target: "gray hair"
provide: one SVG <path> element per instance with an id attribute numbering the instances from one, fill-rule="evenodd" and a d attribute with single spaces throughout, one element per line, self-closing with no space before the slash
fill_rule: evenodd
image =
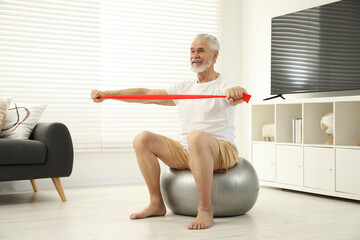
<path id="1" fill-rule="evenodd" d="M 219 52 L 220 48 L 220 46 L 219 42 L 216 37 L 212 36 L 214 35 L 206 34 L 198 34 L 195 39 L 197 38 L 202 39 L 206 39 L 208 40 L 209 46 L 211 51 L 215 51 L 215 50 Z"/>

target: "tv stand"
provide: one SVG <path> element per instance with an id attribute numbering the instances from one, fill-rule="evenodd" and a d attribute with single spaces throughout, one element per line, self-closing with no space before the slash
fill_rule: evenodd
<path id="1" fill-rule="evenodd" d="M 278 100 L 271 102 L 264 102 L 252 103 L 251 110 L 251 160 L 258 174 L 261 185 L 276 187 L 331 196 L 356 200 L 360 200 L 360 110 L 360 96 L 316 98 L 285 100 Z M 320 121 L 323 116 L 332 111 L 334 118 L 333 127 L 334 131 L 332 145 L 327 145 L 332 138 L 320 128 Z M 302 118 L 301 129 L 301 140 L 294 142 L 293 133 L 293 120 Z M 265 141 L 262 132 L 263 125 L 274 124 L 274 135 Z"/>
<path id="2" fill-rule="evenodd" d="M 283 99 L 284 101 L 285 99 L 283 96 L 283 94 L 279 94 L 268 98 L 263 99 L 263 101 L 271 100 L 272 99 L 279 98 L 279 97 Z"/>

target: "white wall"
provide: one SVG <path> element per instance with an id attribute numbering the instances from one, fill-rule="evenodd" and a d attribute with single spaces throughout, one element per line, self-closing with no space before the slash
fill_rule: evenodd
<path id="1" fill-rule="evenodd" d="M 220 39 L 221 43 L 220 55 L 222 62 L 222 72 L 226 77 L 239 83 L 239 85 L 247 89 L 246 84 L 242 80 L 242 62 L 243 58 L 241 57 L 242 53 L 242 16 L 242 1 L 236 0 L 227 0 L 222 2 L 222 7 L 221 11 L 222 17 L 221 30 L 222 38 Z M 242 148 L 247 140 L 243 138 L 243 133 L 242 126 L 247 124 L 247 120 L 243 117 L 249 107 L 250 106 L 244 103 L 238 106 L 236 110 L 235 120 L 236 132 L 236 144 L 239 150 L 239 154 L 244 157 Z"/>
<path id="2" fill-rule="evenodd" d="M 64 188 L 76 186 L 104 185 L 109 184 L 136 183 L 143 182 L 141 174 L 138 169 L 135 154 L 132 152 L 118 152 L 100 153 L 96 152 L 92 153 L 75 153 L 73 171 L 70 177 L 60 179 Z M 33 190 L 29 181 L 12 181 L 8 182 L 0 182 L 0 192 L 9 192 L 14 191 Z M 52 179 L 39 179 L 37 181 L 40 192 L 43 189 L 55 189 L 51 180 Z"/>

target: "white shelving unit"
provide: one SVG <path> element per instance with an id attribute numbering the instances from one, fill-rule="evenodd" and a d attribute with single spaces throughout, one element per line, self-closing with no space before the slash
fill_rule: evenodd
<path id="1" fill-rule="evenodd" d="M 258 174 L 261 184 L 277 187 L 356 200 L 360 200 L 360 148 L 359 144 L 360 140 L 360 96 L 347 97 L 308 99 L 252 104 L 251 117 L 251 160 Z M 333 145 L 324 144 L 333 138 L 327 134 L 319 127 L 322 116 L 330 112 L 334 113 L 334 124 Z M 293 126 L 291 121 L 295 118 L 302 118 L 302 143 L 293 143 Z M 262 134 L 262 127 L 266 124 L 275 124 L 274 137 L 269 141 L 264 141 Z"/>

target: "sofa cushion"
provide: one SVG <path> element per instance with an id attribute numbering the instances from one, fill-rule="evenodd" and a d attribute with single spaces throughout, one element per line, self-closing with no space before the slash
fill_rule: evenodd
<path id="1" fill-rule="evenodd" d="M 10 139 L 0 139 L 0 165 L 13 165 L 36 164 L 41 164 L 45 162 L 46 158 L 46 148 L 45 144 L 39 141 L 32 140 Z"/>
<path id="2" fill-rule="evenodd" d="M 10 104 L 12 99 L 9 97 L 0 97 L 0 133 L 5 123 L 6 117 L 7 116 L 6 113 L 8 108 Z"/>
<path id="3" fill-rule="evenodd" d="M 0 137 L 4 138 L 13 139 L 22 139 L 27 140 L 31 134 L 34 128 L 38 122 L 47 105 L 35 105 L 16 103 L 12 103 L 9 107 L 6 114 L 7 115 L 5 121 L 3 128 L 0 134 Z"/>

